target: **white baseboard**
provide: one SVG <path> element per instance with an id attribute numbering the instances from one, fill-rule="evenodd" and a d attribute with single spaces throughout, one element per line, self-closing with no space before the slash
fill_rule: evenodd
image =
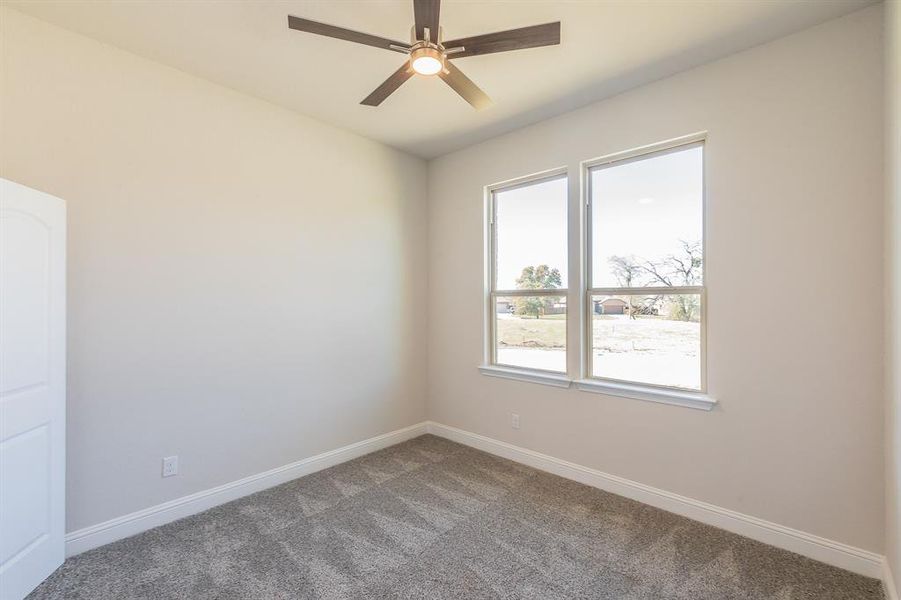
<path id="1" fill-rule="evenodd" d="M 883 562 L 883 572 L 882 577 L 885 594 L 885 600 L 901 600 L 895 582 L 888 560 L 886 558 Z"/>
<path id="2" fill-rule="evenodd" d="M 441 437 L 569 479 L 650 505 L 710 525 L 853 572 L 878 579 L 885 578 L 884 557 L 878 554 L 683 496 L 536 452 L 483 436 L 434 422 L 428 422 L 428 431 Z M 898 600 L 896 596 L 889 600 Z"/>
<path id="3" fill-rule="evenodd" d="M 866 576 L 883 579 L 886 591 L 886 600 L 900 600 L 890 569 L 881 555 L 639 483 L 466 431 L 433 422 L 423 422 L 282 466 L 274 469 L 151 507 L 66 534 L 66 557 L 71 556 L 145 531 L 248 495 L 402 442 L 428 432 L 508 459 L 705 523 Z"/>
<path id="4" fill-rule="evenodd" d="M 66 534 L 66 553 L 67 557 L 134 535 L 155 527 L 189 516 L 242 497 L 289 481 L 416 437 L 427 432 L 427 423 L 423 422 L 307 458 L 235 481 L 173 500 Z"/>

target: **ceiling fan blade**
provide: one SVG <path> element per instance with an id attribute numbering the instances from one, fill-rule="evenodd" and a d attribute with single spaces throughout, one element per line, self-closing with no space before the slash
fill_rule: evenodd
<path id="1" fill-rule="evenodd" d="M 442 71 L 437 74 L 464 99 L 469 103 L 477 110 L 481 110 L 491 105 L 492 101 L 485 93 L 453 64 L 447 61 L 446 66 L 447 72 Z"/>
<path id="2" fill-rule="evenodd" d="M 440 0 L 413 0 L 414 5 L 415 32 L 417 40 L 424 40 L 424 29 L 429 28 L 429 38 L 432 43 L 438 43 L 439 24 Z"/>
<path id="3" fill-rule="evenodd" d="M 414 72 L 410 66 L 409 62 L 406 62 L 386 80 L 361 102 L 361 104 L 371 106 L 378 106 L 391 94 L 395 91 L 406 81 L 413 76 Z"/>
<path id="4" fill-rule="evenodd" d="M 462 51 L 447 54 L 449 59 L 455 59 L 470 56 L 502 52 L 543 46 L 556 45 L 560 43 L 560 21 L 505 31 L 469 37 L 443 42 L 444 47 L 448 49 L 463 47 Z"/>
<path id="5" fill-rule="evenodd" d="M 314 21 L 288 15 L 288 25 L 290 29 L 358 43 L 379 48 L 401 52 L 407 52 L 411 45 L 385 38 Z"/>

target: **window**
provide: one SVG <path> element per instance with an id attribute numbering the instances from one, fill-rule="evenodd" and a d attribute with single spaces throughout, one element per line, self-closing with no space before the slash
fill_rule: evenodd
<path id="1" fill-rule="evenodd" d="M 587 377 L 701 392 L 705 390 L 704 329 L 704 180 L 703 141 L 697 142 L 602 162 L 588 166 L 588 288 L 586 292 Z"/>
<path id="2" fill-rule="evenodd" d="M 581 163 L 581 210 L 568 210 L 570 182 L 565 168 L 486 188 L 486 264 L 485 362 L 479 370 L 486 375 L 579 390 L 709 410 L 718 403 L 707 394 L 706 371 L 705 204 L 704 159 L 706 134 L 697 134 Z M 576 356 L 567 353 L 568 343 L 578 339 Z M 583 236 L 567 235 L 581 229 Z"/>
<path id="3" fill-rule="evenodd" d="M 488 346 L 489 362 L 494 365 L 566 374 L 567 300 L 567 180 L 565 174 L 555 173 L 512 185 L 498 187 L 490 190 L 489 292 L 488 297 L 489 333 Z"/>

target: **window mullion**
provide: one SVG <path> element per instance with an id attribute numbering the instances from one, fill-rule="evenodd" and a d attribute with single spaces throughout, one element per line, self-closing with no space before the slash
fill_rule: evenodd
<path id="1" fill-rule="evenodd" d="M 588 293 L 596 295 L 664 295 L 695 294 L 702 293 L 705 288 L 702 284 L 701 286 L 675 286 L 653 287 L 632 287 L 622 288 L 618 287 L 606 288 L 589 288 Z"/>
<path id="2" fill-rule="evenodd" d="M 497 290 L 490 292 L 495 296 L 525 297 L 532 296 L 566 296 L 568 293 L 568 288 L 542 288 L 540 289 L 526 289 L 504 290 Z"/>

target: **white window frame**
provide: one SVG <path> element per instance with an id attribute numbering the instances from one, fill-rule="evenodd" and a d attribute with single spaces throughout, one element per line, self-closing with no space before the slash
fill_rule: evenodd
<path id="1" fill-rule="evenodd" d="M 484 352 L 479 371 L 485 375 L 564 388 L 573 385 L 582 391 L 711 411 L 718 401 L 707 394 L 707 274 L 707 132 L 701 132 L 581 162 L 578 171 L 581 180 L 575 181 L 571 174 L 575 169 L 560 167 L 486 186 L 484 190 L 483 291 L 483 330 Z M 591 195 L 590 174 L 593 169 L 633 160 L 691 145 L 703 145 L 702 182 L 702 286 L 638 288 L 592 288 Z M 701 347 L 701 391 L 652 384 L 602 378 L 592 376 L 591 300 L 593 295 L 623 295 L 623 289 L 635 294 L 672 293 L 699 293 L 701 297 L 700 329 Z M 496 193 L 563 177 L 567 183 L 567 288 L 548 290 L 496 290 Z M 563 296 L 567 298 L 566 325 L 567 330 L 566 373 L 498 364 L 496 360 L 496 296 L 543 295 Z M 575 202 L 581 202 L 581 209 L 574 209 Z M 579 372 L 581 378 L 573 379 L 573 374 Z"/>
<path id="2" fill-rule="evenodd" d="M 568 191 L 565 201 L 566 210 L 567 244 L 566 288 L 554 288 L 531 290 L 496 290 L 497 277 L 497 209 L 496 194 L 549 181 L 562 179 L 566 182 L 568 190 L 571 184 L 567 168 L 561 167 L 545 171 L 487 186 L 485 190 L 486 219 L 487 225 L 485 280 L 485 344 L 484 361 L 479 370 L 486 375 L 526 381 L 559 387 L 569 387 L 571 379 L 568 375 L 570 348 L 568 342 L 565 351 L 567 369 L 562 372 L 504 364 L 497 361 L 496 324 L 496 298 L 501 297 L 532 296 L 559 296 L 568 299 L 571 282 L 569 270 L 570 245 L 568 241 L 570 215 Z M 566 317 L 567 341 L 569 338 L 572 310 L 567 301 Z"/>
<path id="3" fill-rule="evenodd" d="M 709 410 L 717 402 L 707 395 L 707 270 L 706 183 L 707 133 L 698 133 L 582 162 L 583 200 L 583 234 L 585 242 L 583 254 L 583 279 L 585 283 L 582 319 L 582 377 L 576 385 L 583 390 L 680 405 Z M 594 171 L 643 160 L 694 147 L 702 147 L 702 153 L 702 281 L 698 286 L 615 287 L 594 287 L 593 276 L 592 202 L 591 175 Z M 655 294 L 667 295 L 680 294 L 696 294 L 700 296 L 700 390 L 649 383 L 593 376 L 593 297 L 603 295 L 610 296 L 651 295 Z"/>

